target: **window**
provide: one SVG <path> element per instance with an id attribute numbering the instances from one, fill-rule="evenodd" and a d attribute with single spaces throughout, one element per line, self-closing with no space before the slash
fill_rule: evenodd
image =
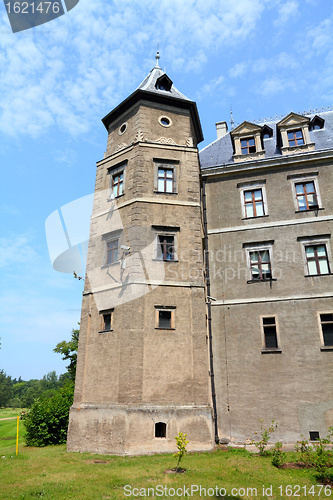
<path id="1" fill-rule="evenodd" d="M 333 313 L 321 313 L 320 316 L 321 332 L 322 330 L 323 345 L 326 346 L 333 346 Z"/>
<path id="2" fill-rule="evenodd" d="M 101 332 L 105 332 L 110 331 L 112 330 L 113 310 L 114 309 L 109 309 L 111 310 L 103 311 L 101 313 Z"/>
<path id="3" fill-rule="evenodd" d="M 158 235 L 157 255 L 157 259 L 167 261 L 173 261 L 175 256 L 174 251 L 174 236 Z"/>
<path id="4" fill-rule="evenodd" d="M 117 262 L 118 258 L 118 252 L 119 242 L 118 238 L 113 240 L 107 241 L 107 255 L 106 264 L 109 265 L 113 264 L 113 263 Z"/>
<path id="5" fill-rule="evenodd" d="M 306 245 L 305 248 L 306 259 L 307 265 L 308 275 L 317 275 L 328 274 L 330 273 L 329 262 L 327 253 L 327 249 L 325 244 L 317 244 L 315 245 Z"/>
<path id="6" fill-rule="evenodd" d="M 174 189 L 174 171 L 173 169 L 163 168 L 158 168 L 158 184 L 157 188 L 159 192 L 172 193 L 173 193 Z"/>
<path id="7" fill-rule="evenodd" d="M 255 141 L 254 137 L 250 137 L 248 138 L 244 138 L 240 140 L 241 144 L 241 151 L 242 155 L 250 154 L 251 153 L 255 153 L 256 151 Z"/>
<path id="8" fill-rule="evenodd" d="M 298 210 L 303 211 L 318 208 L 318 203 L 315 185 L 314 181 L 302 181 L 304 182 L 295 183 L 296 196 L 298 208 Z"/>
<path id="9" fill-rule="evenodd" d="M 166 306 L 155 306 L 156 314 L 156 329 L 162 329 L 173 330 L 175 321 L 174 322 L 175 307 L 173 306 L 168 307 Z"/>
<path id="10" fill-rule="evenodd" d="M 159 422 L 155 424 L 155 437 L 158 438 L 166 438 L 166 423 L 162 422 Z"/>
<path id="11" fill-rule="evenodd" d="M 112 182 L 111 193 L 115 196 L 113 197 L 117 197 L 123 194 L 124 180 L 124 172 L 122 171 L 112 176 Z"/>
<path id="12" fill-rule="evenodd" d="M 243 191 L 244 197 L 245 214 L 246 218 L 253 217 L 261 216 L 265 215 L 264 208 L 264 203 L 262 187 L 258 189 L 250 190 Z"/>
<path id="13" fill-rule="evenodd" d="M 263 250 L 249 251 L 250 262 L 251 278 L 253 280 L 268 280 L 272 278 L 271 268 L 270 255 L 269 249 L 265 249 Z"/>
<path id="14" fill-rule="evenodd" d="M 305 144 L 302 131 L 301 129 L 296 129 L 298 130 L 293 130 L 287 131 L 288 142 L 290 147 L 298 146 L 303 145 Z"/>
<path id="15" fill-rule="evenodd" d="M 273 315 L 272 317 L 263 317 L 262 320 L 264 347 L 266 349 L 277 349 L 278 347 L 277 326 L 276 319 Z"/>

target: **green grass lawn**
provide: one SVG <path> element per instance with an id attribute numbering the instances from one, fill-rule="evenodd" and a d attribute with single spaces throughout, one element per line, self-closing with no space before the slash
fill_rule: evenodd
<path id="1" fill-rule="evenodd" d="M 314 495 L 308 493 L 311 487 L 316 484 L 314 470 L 281 470 L 272 466 L 270 457 L 253 456 L 245 450 L 224 451 L 219 449 L 211 453 L 196 453 L 187 455 L 181 464 L 187 471 L 183 474 L 166 474 L 165 470 L 175 467 L 176 461 L 171 454 L 136 457 L 103 456 L 90 454 L 68 453 L 64 445 L 41 448 L 26 447 L 24 443 L 24 426 L 20 423 L 19 455 L 15 456 L 16 436 L 16 420 L 0 421 L 0 499 L 75 499 L 86 500 L 135 498 L 152 497 L 155 488 L 155 498 L 188 498 L 184 494 L 184 488 L 189 488 L 190 498 L 203 499 L 220 497 L 216 495 L 216 487 L 220 489 L 225 488 L 227 494 L 239 498 L 288 498 L 287 493 L 293 493 L 288 497 L 318 498 L 319 487 L 313 488 Z M 329 498 L 328 491 L 321 490 L 320 498 Z M 272 487 L 272 496 L 270 490 L 263 494 L 263 485 L 267 488 Z M 191 497 L 191 484 L 194 489 Z M 194 490 L 201 487 L 207 490 L 200 490 Z M 292 489 L 286 489 L 290 484 Z"/>

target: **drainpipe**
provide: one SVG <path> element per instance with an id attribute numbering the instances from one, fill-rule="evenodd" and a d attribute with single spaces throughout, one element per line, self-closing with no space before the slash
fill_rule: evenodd
<path id="1" fill-rule="evenodd" d="M 204 237 L 205 245 L 204 259 L 205 269 L 206 291 L 206 295 L 208 330 L 209 351 L 210 365 L 210 373 L 211 387 L 213 410 L 213 417 L 215 437 L 215 443 L 219 444 L 218 426 L 217 417 L 216 392 L 215 391 L 214 366 L 213 354 L 212 335 L 212 328 L 211 305 L 210 282 L 209 256 L 208 247 L 207 215 L 206 199 L 205 186 L 205 178 L 202 178 L 202 192 L 203 214 Z"/>

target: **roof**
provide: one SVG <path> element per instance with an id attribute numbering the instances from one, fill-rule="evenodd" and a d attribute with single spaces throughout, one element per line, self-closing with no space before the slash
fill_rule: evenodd
<path id="1" fill-rule="evenodd" d="M 128 109 L 142 99 L 143 100 L 168 105 L 175 106 L 179 108 L 189 110 L 196 136 L 196 142 L 199 143 L 203 141 L 203 137 L 201 125 L 197 109 L 196 103 L 177 90 L 170 78 L 163 71 L 158 64 L 159 54 L 157 52 L 156 59 L 157 61 L 154 67 L 143 81 L 132 94 L 121 103 L 101 120 L 108 131 L 110 124 Z"/>
<path id="2" fill-rule="evenodd" d="M 201 169 L 204 170 L 211 167 L 234 163 L 233 159 L 232 130 L 223 136 L 201 150 L 199 154 L 200 158 Z M 311 120 L 316 116 L 324 120 L 324 124 L 323 128 L 316 130 L 310 130 L 310 139 L 315 145 L 315 151 L 328 149 L 332 149 L 333 145 L 333 111 L 326 111 L 316 114 L 308 114 L 303 117 Z M 278 120 L 258 124 L 262 127 L 266 125 L 273 130 L 273 136 L 264 140 L 265 158 L 277 158 L 282 156 L 278 144 L 277 129 L 277 125 L 282 120 Z M 307 154 L 305 152 L 300 154 Z"/>

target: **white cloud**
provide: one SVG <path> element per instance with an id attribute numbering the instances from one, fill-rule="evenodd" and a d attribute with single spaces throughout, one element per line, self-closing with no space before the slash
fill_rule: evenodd
<path id="1" fill-rule="evenodd" d="M 294 18 L 297 17 L 298 13 L 298 8 L 299 6 L 298 1 L 294 0 L 289 0 L 285 2 L 280 4 L 278 10 L 278 17 L 274 22 L 275 26 L 281 26 L 288 22 L 290 18 Z"/>
<path id="2" fill-rule="evenodd" d="M 264 0 L 223 0 L 161 0 L 157 5 L 148 0 L 139 2 L 116 0 L 110 4 L 107 0 L 81 0 L 77 6 L 69 13 L 45 25 L 15 34 L 10 33 L 8 21 L 3 14 L 0 20 L 0 31 L 6 33 L 0 39 L 0 92 L 5 98 L 0 101 L 0 131 L 4 134 L 28 134 L 35 137 L 49 131 L 52 126 L 74 136 L 89 132 L 92 122 L 91 118 L 107 112 L 130 92 L 142 80 L 143 70 L 148 72 L 154 64 L 153 54 L 143 69 L 140 63 L 158 42 L 164 47 L 163 60 L 171 62 L 174 68 L 183 71 L 199 71 L 207 61 L 207 53 L 223 46 L 229 46 L 248 36 L 255 28 L 266 4 Z"/>
<path id="3" fill-rule="evenodd" d="M 4 238 L 0 238 L 0 268 L 8 267 L 12 265 L 18 266 L 27 264 L 31 265 L 32 263 L 37 261 L 37 254 L 30 242 L 28 237 L 24 235 L 20 235 L 13 238 L 14 239 Z"/>
<path id="4" fill-rule="evenodd" d="M 245 74 L 245 73 L 247 69 L 247 62 L 240 62 L 242 63 L 238 63 L 229 70 L 229 77 L 232 78 L 237 78 Z"/>

